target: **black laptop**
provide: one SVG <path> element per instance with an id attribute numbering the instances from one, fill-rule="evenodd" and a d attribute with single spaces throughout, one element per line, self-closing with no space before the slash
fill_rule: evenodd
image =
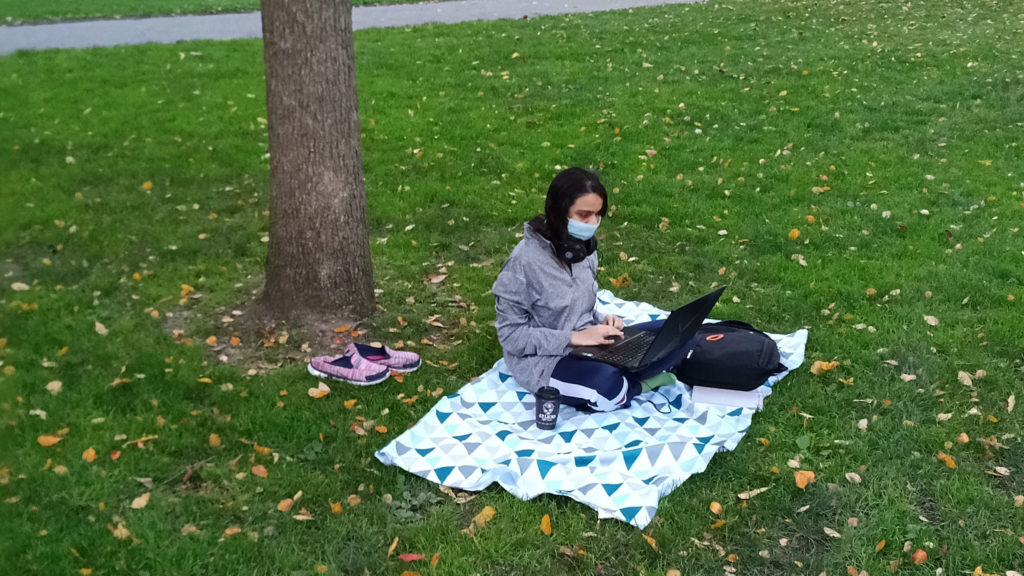
<path id="1" fill-rule="evenodd" d="M 643 369 L 672 351 L 686 344 L 696 333 L 726 288 L 724 286 L 673 311 L 658 332 L 627 327 L 623 329 L 623 338 L 615 343 L 598 346 L 575 347 L 570 354 L 632 370 Z"/>

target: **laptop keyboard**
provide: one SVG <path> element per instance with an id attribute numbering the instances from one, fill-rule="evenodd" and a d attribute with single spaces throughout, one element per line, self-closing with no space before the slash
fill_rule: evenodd
<path id="1" fill-rule="evenodd" d="M 649 331 L 645 331 L 628 340 L 614 345 L 594 355 L 592 359 L 625 366 L 633 366 L 638 365 L 644 354 L 656 337 L 658 333 Z"/>

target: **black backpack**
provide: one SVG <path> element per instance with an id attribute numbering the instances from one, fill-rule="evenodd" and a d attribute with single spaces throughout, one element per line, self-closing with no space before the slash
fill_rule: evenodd
<path id="1" fill-rule="evenodd" d="M 780 363 L 780 355 L 776 343 L 766 334 L 743 322 L 736 321 L 703 324 L 690 343 L 692 351 L 673 371 L 680 381 L 692 386 L 702 386 L 742 391 L 749 391 L 759 387 L 772 375 L 787 370 L 786 366 Z"/>

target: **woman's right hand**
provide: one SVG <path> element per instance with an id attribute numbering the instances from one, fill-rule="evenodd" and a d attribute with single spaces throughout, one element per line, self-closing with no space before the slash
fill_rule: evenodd
<path id="1" fill-rule="evenodd" d="M 609 325 L 600 324 L 592 326 L 580 331 L 573 332 L 570 344 L 572 346 L 595 346 L 613 343 L 618 338 L 624 336 L 622 331 Z"/>

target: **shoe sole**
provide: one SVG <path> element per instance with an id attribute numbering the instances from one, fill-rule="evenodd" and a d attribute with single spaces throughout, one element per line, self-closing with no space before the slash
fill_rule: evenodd
<path id="1" fill-rule="evenodd" d="M 422 366 L 422 358 L 415 366 L 409 368 L 405 368 L 401 369 L 395 368 L 390 368 L 390 370 L 403 374 L 408 373 L 415 371 Z"/>
<path id="2" fill-rule="evenodd" d="M 377 380 L 359 381 L 352 380 L 330 374 L 317 370 L 311 364 L 307 366 L 308 372 L 312 375 L 321 378 L 331 379 L 348 383 L 359 386 L 369 386 L 378 384 L 387 380 L 391 373 L 385 373 L 383 377 Z"/>

